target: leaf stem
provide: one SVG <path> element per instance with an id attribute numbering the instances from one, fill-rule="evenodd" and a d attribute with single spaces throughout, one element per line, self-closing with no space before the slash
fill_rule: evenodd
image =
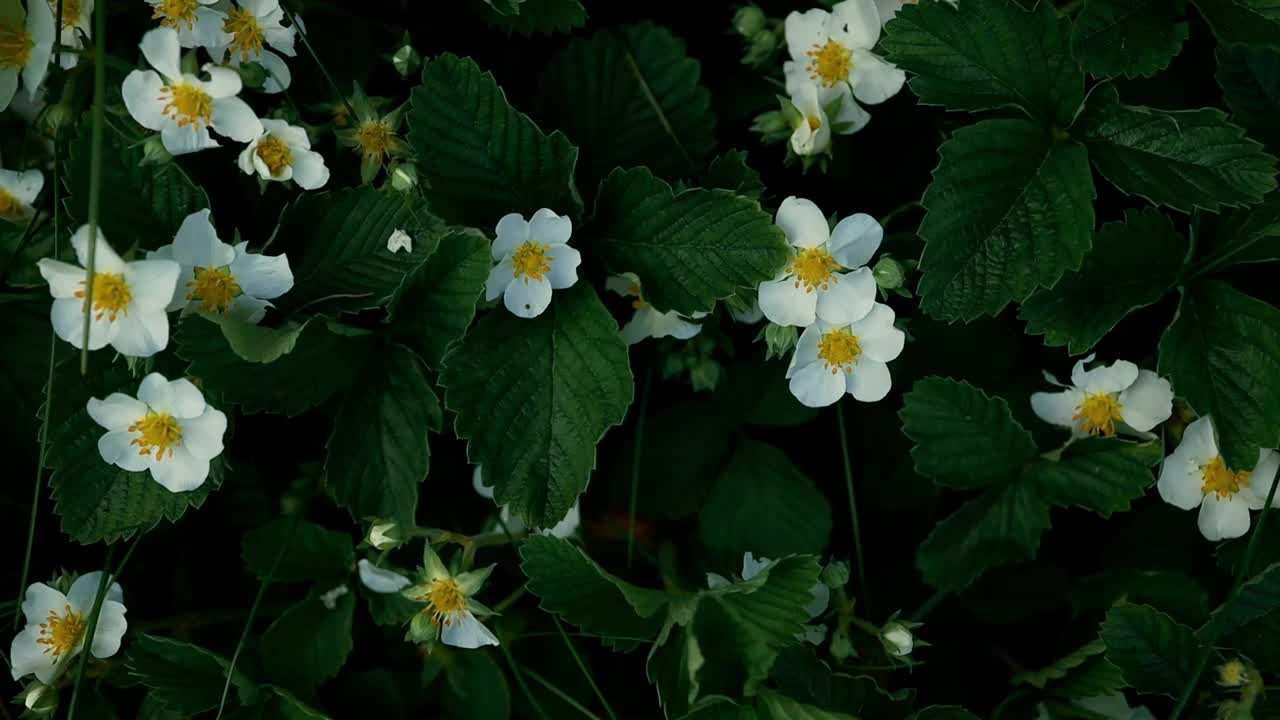
<path id="1" fill-rule="evenodd" d="M 96 249 L 99 233 L 99 214 L 102 179 L 103 137 L 104 132 L 106 83 L 105 76 L 106 57 L 105 48 L 105 30 L 106 2 L 100 2 L 95 9 L 95 21 L 94 92 L 92 112 L 92 140 L 90 162 L 90 180 L 88 204 L 88 224 L 89 228 L 86 273 L 84 317 L 80 366 L 82 375 L 87 375 L 90 332 L 92 323 L 94 281 L 95 277 Z"/>
<path id="2" fill-rule="evenodd" d="M 633 452 L 630 476 L 630 490 L 628 508 L 627 547 L 627 567 L 631 567 L 633 557 L 635 536 L 636 511 L 638 502 L 638 492 L 640 481 L 640 467 L 643 454 L 643 444 L 646 415 L 652 377 L 652 357 L 646 364 L 645 378 L 642 385 L 633 441 Z"/>
<path id="3" fill-rule="evenodd" d="M 910 616 L 910 620 L 914 622 L 922 622 L 950 593 L 945 590 L 938 590 L 930 597 Z"/>
<path id="4" fill-rule="evenodd" d="M 532 705 L 538 716 L 544 720 L 550 720 L 546 711 L 533 695 L 524 679 L 523 675 L 513 657 L 507 645 L 503 643 L 499 645 L 513 677 L 523 693 Z"/>
<path id="5" fill-rule="evenodd" d="M 89 617 L 78 665 L 78 671 L 75 679 L 67 716 L 68 720 L 74 719 L 80 691 L 87 667 L 89 658 L 92 654 L 92 646 L 100 616 L 100 612 L 112 579 L 112 574 L 109 570 L 115 546 L 108 545 L 102 571 L 93 606 Z"/>
<path id="6" fill-rule="evenodd" d="M 552 615 L 552 619 L 561 637 L 569 650 L 580 670 L 611 720 L 618 720 L 616 716 L 603 693 L 598 686 L 589 670 L 583 662 L 571 640 L 566 634 L 558 618 Z"/>
<path id="7" fill-rule="evenodd" d="M 289 20 L 290 24 L 296 29 L 296 33 L 302 40 L 304 45 L 316 63 L 332 91 L 347 109 L 353 121 L 358 120 L 354 107 L 336 83 L 323 62 L 309 41 L 308 33 L 299 25 L 295 16 L 282 2 L 280 8 Z"/>
<path id="8" fill-rule="evenodd" d="M 845 481 L 849 505 L 852 531 L 860 590 L 865 608 L 864 612 L 868 612 L 871 604 L 870 589 L 866 577 L 864 557 L 856 499 L 853 482 L 852 468 L 849 454 L 846 424 L 843 407 L 843 403 L 837 401 L 836 410 Z"/>
<path id="9" fill-rule="evenodd" d="M 670 138 L 692 171 L 697 170 L 697 165 L 678 136 L 649 85 L 641 69 L 635 59 L 634 54 L 625 35 L 620 30 L 617 34 L 625 50 L 624 56 L 630 69 L 636 80 L 638 85 L 654 112 L 657 119 L 665 132 Z"/>
<path id="10" fill-rule="evenodd" d="M 567 693 L 556 686 L 536 672 L 530 669 L 526 669 L 526 673 L 532 678 L 543 686 L 561 700 L 591 720 L 602 720 L 599 716 L 592 712 Z"/>

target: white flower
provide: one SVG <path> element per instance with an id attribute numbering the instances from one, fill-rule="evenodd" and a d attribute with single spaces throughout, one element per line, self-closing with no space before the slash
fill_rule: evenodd
<path id="1" fill-rule="evenodd" d="M 904 346 L 905 334 L 894 326 L 895 312 L 888 306 L 876 302 L 864 318 L 852 323 L 839 325 L 820 322 L 808 328 L 801 334 L 786 374 L 792 394 L 807 407 L 822 407 L 836 403 L 846 392 L 861 402 L 875 402 L 885 397 L 892 386 L 887 363 L 898 357 Z"/>
<path id="2" fill-rule="evenodd" d="M 14 681 L 33 673 L 41 683 L 50 684 L 71 659 L 82 651 L 88 624 L 101 579 L 102 572 L 92 572 L 77 578 L 66 595 L 43 583 L 34 583 L 27 588 L 22 608 L 26 621 L 25 627 L 12 641 L 10 657 L 12 675 Z M 93 657 L 100 659 L 111 657 L 118 651 L 127 627 L 122 589 L 118 583 L 112 583 L 102 604 L 90 651 Z"/>
<path id="3" fill-rule="evenodd" d="M 785 21 L 785 35 L 791 60 L 784 64 L 787 93 L 793 97 L 807 84 L 816 85 L 818 102 L 825 107 L 840 97 L 845 104 L 857 107 L 857 103 L 878 104 L 898 93 L 906 80 L 903 71 L 871 52 L 878 40 L 881 27 L 881 19 L 874 0 L 846 0 L 835 5 L 830 12 L 820 9 L 789 13 Z M 849 112 L 861 116 L 867 114 L 860 108 Z M 866 124 L 866 120 L 860 120 L 858 128 Z"/>
<path id="4" fill-rule="evenodd" d="M 140 46 L 144 56 L 154 70 L 135 70 L 126 77 L 122 87 L 122 97 L 131 116 L 143 127 L 160 132 L 164 147 L 174 156 L 220 146 L 210 135 L 210 128 L 237 142 L 248 143 L 263 134 L 263 126 L 250 107 L 237 96 L 243 85 L 236 70 L 207 64 L 203 68 L 211 77 L 207 81 L 182 72 L 179 64 L 181 51 L 177 31 L 162 27 L 148 31 L 143 37 Z"/>
<path id="5" fill-rule="evenodd" d="M 204 209 L 187 216 L 177 232 L 174 242 L 148 253 L 148 258 L 176 261 L 181 268 L 176 291 L 167 307 L 168 311 L 201 309 L 206 312 L 229 316 L 254 324 L 260 322 L 271 303 L 267 300 L 278 298 L 292 288 L 294 280 L 286 255 L 268 256 L 248 252 L 246 241 L 233 247 L 220 241 L 210 220 L 210 210 Z"/>
<path id="6" fill-rule="evenodd" d="M 320 188 L 327 183 L 330 173 L 319 153 L 312 151 L 307 133 L 303 128 L 291 126 L 285 121 L 269 119 L 260 119 L 264 133 L 251 141 L 239 156 L 238 165 L 245 174 L 257 173 L 263 179 L 283 182 L 292 179 L 302 188 L 308 190 Z"/>
<path id="7" fill-rule="evenodd" d="M 1092 435 L 1114 436 L 1117 430 L 1146 433 L 1171 416 L 1173 394 L 1169 381 L 1148 370 L 1141 370 L 1131 362 L 1117 361 L 1108 366 L 1085 369 L 1095 356 L 1091 354 L 1074 365 L 1071 377 L 1072 385 L 1061 391 L 1050 393 L 1034 393 L 1031 398 L 1032 409 L 1041 419 L 1052 424 L 1070 428 L 1075 437 Z M 1056 379 L 1046 373 L 1046 378 L 1058 385 Z"/>
<path id="8" fill-rule="evenodd" d="M 211 460 L 223 452 L 223 438 L 227 425 L 226 414 L 208 405 L 199 389 L 184 377 L 170 382 L 159 373 L 151 373 L 142 380 L 136 399 L 122 393 L 113 393 L 104 400 L 90 398 L 86 407 L 90 417 L 108 431 L 98 440 L 98 449 L 104 461 L 130 472 L 149 471 L 153 479 L 172 493 L 195 490 L 204 483 L 209 473 Z"/>
<path id="9" fill-rule="evenodd" d="M 92 296 L 92 308 L 88 349 L 97 350 L 108 344 L 126 356 L 148 357 L 164 349 L 168 342 L 169 324 L 165 308 L 174 294 L 179 272 L 178 264 L 170 260 L 145 260 L 126 263 L 112 250 L 99 230 L 97 234 Z M 52 325 L 57 336 L 78 348 L 83 346 L 88 272 L 89 227 L 85 224 L 70 239 L 81 267 L 45 257 L 38 262 L 38 268 L 49 285 L 54 300 L 51 312 Z"/>
<path id="10" fill-rule="evenodd" d="M 211 56 L 218 62 L 237 67 L 243 62 L 255 62 L 265 70 L 268 75 L 262 89 L 268 93 L 279 93 L 291 85 L 291 73 L 284 59 L 265 46 L 291 57 L 296 55 L 295 42 L 296 28 L 282 25 L 285 15 L 278 0 L 238 0 L 238 6 L 224 0 L 217 6 L 224 14 L 221 37 L 210 49 Z"/>
<path id="11" fill-rule="evenodd" d="M 647 338 L 673 337 L 679 339 L 688 339 L 698 334 L 702 328 L 701 324 L 690 321 L 705 317 L 707 313 L 699 311 L 689 318 L 674 311 L 661 312 L 652 307 L 642 296 L 639 277 L 632 273 L 624 273 L 607 279 L 606 288 L 620 295 L 633 297 L 632 306 L 635 310 L 632 318 L 622 329 L 623 340 L 629 345 L 635 344 Z"/>
<path id="12" fill-rule="evenodd" d="M 818 85 L 811 82 L 798 85 L 791 94 L 790 101 L 797 112 L 789 145 L 796 155 L 809 156 L 825 154 L 830 151 L 832 133 L 851 134 L 860 130 L 869 123 L 871 115 L 846 95 L 838 95 L 825 102 L 821 100 L 822 94 Z M 836 117 L 830 117 L 833 111 Z"/>
<path id="13" fill-rule="evenodd" d="M 904 657 L 909 655 L 914 648 L 915 640 L 909 628 L 896 620 L 887 624 L 881 631 L 881 640 L 888 653 L 896 657 Z"/>
<path id="14" fill-rule="evenodd" d="M 382 594 L 399 592 L 413 583 L 402 575 L 389 570 L 378 567 L 366 559 L 360 559 L 357 564 L 359 577 L 363 585 L 373 592 Z"/>
<path id="15" fill-rule="evenodd" d="M 496 227 L 496 237 L 491 247 L 492 257 L 499 262 L 491 271 L 486 282 L 486 300 L 492 300 L 501 295 L 508 310 L 519 317 L 532 318 L 541 314 L 550 304 L 553 289 L 567 289 L 577 281 L 577 268 L 581 262 L 581 253 L 568 245 L 572 230 L 571 220 L 545 208 L 539 210 L 527 221 L 517 212 L 502 217 Z"/>
<path id="16" fill-rule="evenodd" d="M 427 605 L 411 620 L 409 636 L 420 642 L 433 642 L 438 639 L 445 644 L 462 648 L 472 649 L 487 645 L 499 645 L 499 640 L 476 618 L 476 613 L 487 616 L 493 612 L 471 597 L 482 587 L 493 567 L 452 575 L 428 543 L 424 551 L 424 564 L 421 584 L 404 589 L 401 594 L 407 598 Z"/>
<path id="17" fill-rule="evenodd" d="M 871 269 L 865 266 L 881 243 L 884 231 L 870 215 L 859 213 L 840 221 L 832 232 L 819 208 L 809 200 L 792 196 L 783 200 L 776 217 L 776 223 L 785 233 L 792 255 L 776 279 L 759 284 L 759 304 L 766 318 L 777 325 L 806 327 L 818 320 L 846 325 L 865 316 L 876 299 L 876 283 Z"/>
<path id="18" fill-rule="evenodd" d="M 397 228 L 389 237 L 386 244 L 387 250 L 393 254 L 401 250 L 412 253 L 412 237 L 402 229 Z"/>
<path id="19" fill-rule="evenodd" d="M 225 15 L 212 7 L 219 0 L 144 0 L 153 10 L 152 18 L 158 20 L 161 26 L 172 29 L 177 33 L 180 46 L 186 48 L 202 47 L 210 48 L 224 41 L 225 34 L 223 30 Z"/>
<path id="20" fill-rule="evenodd" d="M 33 204 L 43 186 L 44 178 L 40 170 L 33 169 L 20 172 L 0 169 L 0 219 L 19 224 L 26 223 L 34 216 Z"/>
<path id="21" fill-rule="evenodd" d="M 59 34 L 59 44 L 79 49 L 84 48 L 84 41 L 92 36 L 91 23 L 94 7 L 94 0 L 62 0 L 62 15 L 61 30 Z M 69 52 L 60 54 L 58 61 L 62 68 L 67 69 L 77 66 L 79 54 Z M 57 7 L 60 0 L 46 0 L 50 7 L 54 22 L 57 23 Z M 38 0 L 31 0 L 32 4 Z"/>
<path id="22" fill-rule="evenodd" d="M 1280 464 L 1280 455 L 1269 449 L 1260 449 L 1257 464 L 1249 471 L 1238 471 L 1227 467 L 1219 451 L 1211 418 L 1205 415 L 1187 426 L 1178 448 L 1163 462 L 1157 485 L 1160 496 L 1167 502 L 1181 509 L 1190 510 L 1199 507 L 1198 525 L 1204 537 L 1212 541 L 1240 537 L 1247 532 L 1250 525 L 1250 510 L 1262 509 Z M 1273 507 L 1280 507 L 1280 496 L 1273 501 Z"/>
<path id="23" fill-rule="evenodd" d="M 54 18 L 46 0 L 31 0 L 28 11 L 24 11 L 21 4 L 15 0 L 9 0 L 0 4 L 0 112 L 8 107 L 16 92 L 20 75 L 30 98 L 34 100 L 47 71 L 55 38 Z"/>
<path id="24" fill-rule="evenodd" d="M 563 518 L 554 527 L 538 530 L 541 534 L 563 539 L 573 536 L 577 531 L 580 525 L 580 514 L 579 503 L 576 501 Z M 523 520 L 511 513 L 508 505 L 500 505 L 499 518 L 506 531 L 514 535 L 527 529 Z M 494 500 L 494 488 L 484 482 L 481 466 L 477 465 L 473 471 L 473 487 L 476 493 L 489 500 Z"/>

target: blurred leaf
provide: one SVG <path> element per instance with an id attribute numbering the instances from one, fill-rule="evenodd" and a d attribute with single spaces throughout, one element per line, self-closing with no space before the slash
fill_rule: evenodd
<path id="1" fill-rule="evenodd" d="M 1071 42 L 1073 53 L 1087 72 L 1098 77 L 1129 77 L 1150 76 L 1167 67 L 1180 51 L 1188 33 L 1187 23 L 1180 19 L 1180 3 L 1169 0 L 1088 0 L 1073 25 Z"/>
<path id="2" fill-rule="evenodd" d="M 781 694 L 768 690 L 763 690 L 759 695 L 756 702 L 758 717 L 768 720 L 857 720 L 854 716 L 843 713 L 829 711 L 805 704 Z"/>
<path id="3" fill-rule="evenodd" d="M 1274 262 L 1280 260 L 1280 195 L 1273 193 L 1266 198 L 1262 204 L 1242 209 L 1227 210 L 1217 215 L 1204 214 L 1198 234 L 1198 241 L 1196 269 L 1198 275 L 1208 274 L 1236 264 L 1264 262 Z"/>
<path id="4" fill-rule="evenodd" d="M 341 669 L 353 647 L 352 625 L 356 597 L 349 591 L 335 598 L 332 610 L 325 606 L 318 592 L 313 592 L 310 596 L 288 609 L 266 629 L 261 638 L 264 670 L 267 678 L 288 688 L 300 691 L 309 691 L 323 681 L 335 675 Z"/>
<path id="5" fill-rule="evenodd" d="M 1110 610 L 1102 627 L 1102 638 L 1106 646 L 1106 658 L 1120 668 L 1125 680 L 1132 686 L 1142 692 L 1178 697 L 1195 671 L 1197 657 L 1202 647 L 1190 627 L 1179 624 L 1167 615 L 1145 605 L 1121 603 Z"/>
<path id="6" fill-rule="evenodd" d="M 928 583 L 941 590 L 961 590 L 988 568 L 1009 562 L 1033 559 L 1039 546 L 1040 535 L 1049 527 L 1049 506 L 1039 497 L 1032 482 L 1017 480 L 1000 487 L 988 490 L 939 523 L 918 548 L 917 565 Z"/>
<path id="7" fill-rule="evenodd" d="M 166 708 L 182 715 L 193 715 L 218 707 L 222 697 L 222 688 L 230 666 L 226 659 L 200 647 L 173 639 L 143 634 L 130 644 L 124 659 L 127 671 L 149 690 L 148 698 L 154 698 Z M 242 702 L 253 703 L 258 692 L 254 682 L 237 669 L 230 677 Z"/>
<path id="8" fill-rule="evenodd" d="M 1241 585 L 1238 591 L 1230 595 L 1226 602 L 1213 611 L 1205 625 L 1197 630 L 1197 635 L 1206 642 L 1210 642 L 1267 615 L 1273 614 L 1280 606 L 1280 562 L 1270 566 Z"/>
<path id="9" fill-rule="evenodd" d="M 511 716 L 511 698 L 505 675 L 487 651 L 462 650 L 457 652 L 450 652 L 446 668 L 442 697 L 444 707 L 450 712 L 449 717 L 459 720 L 505 720 Z"/>
<path id="10" fill-rule="evenodd" d="M 515 12 L 502 13 L 488 7 L 482 9 L 481 14 L 486 23 L 509 34 L 516 33 L 521 35 L 548 34 L 569 31 L 584 25 L 587 18 L 587 13 L 580 0 L 520 0 Z"/>
<path id="11" fill-rule="evenodd" d="M 814 648 L 806 644 L 796 644 L 781 651 L 770 671 L 770 679 L 776 683 L 779 691 L 803 702 L 823 709 L 879 720 L 900 720 L 909 714 L 914 696 L 914 690 L 902 689 L 890 692 L 881 688 L 873 678 L 865 675 L 855 676 L 840 672 L 833 672 L 832 668 L 817 656 Z"/>
<path id="12" fill-rule="evenodd" d="M 1268 0 L 1192 0 L 1222 46 L 1236 45 L 1263 46 L 1280 50 L 1280 8 Z"/>
<path id="13" fill-rule="evenodd" d="M 451 346 L 462 337 L 473 318 L 491 266 L 489 240 L 476 230 L 461 230 L 451 232 L 443 236 L 435 253 L 407 278 L 393 307 L 392 331 L 397 339 L 415 351 L 433 368 L 439 368 L 443 357 Z"/>
<path id="14" fill-rule="evenodd" d="M 1026 684 L 1071 699 L 1111 694 L 1127 686 L 1118 668 L 1102 658 L 1107 646 L 1100 640 L 1089 643 L 1040 670 L 1019 672 L 1013 676 L 1012 683 L 1016 685 Z"/>
<path id="15" fill-rule="evenodd" d="M 1280 112 L 1280 52 L 1276 49 L 1227 45 L 1217 47 L 1216 55 L 1218 66 L 1216 78 L 1223 91 L 1225 101 L 1232 113 L 1232 119 L 1247 129 L 1255 139 L 1262 141 L 1273 154 L 1280 150 L 1280 128 L 1274 120 Z"/>
<path id="16" fill-rule="evenodd" d="M 1076 506 L 1092 510 L 1103 517 L 1130 509 L 1130 502 L 1141 497 L 1154 480 L 1150 467 L 1159 463 L 1164 456 L 1159 440 L 1139 444 L 1112 438 L 1099 437 L 1083 439 L 1070 445 L 1056 461 L 1042 459 L 1033 464 L 1028 470 L 1043 499 L 1050 504 L 1063 507 Z"/>
<path id="17" fill-rule="evenodd" d="M 758 199 L 764 192 L 765 186 L 758 172 L 747 164 L 747 153 L 741 150 L 730 150 L 712 160 L 699 185 L 705 188 L 721 188 L 748 197 Z"/>
<path id="18" fill-rule="evenodd" d="M 241 554 L 249 571 L 261 579 L 271 578 L 274 582 L 328 581 L 337 580 L 349 575 L 355 565 L 354 542 L 347 534 L 330 530 L 297 517 L 282 517 L 247 533 L 241 541 Z"/>

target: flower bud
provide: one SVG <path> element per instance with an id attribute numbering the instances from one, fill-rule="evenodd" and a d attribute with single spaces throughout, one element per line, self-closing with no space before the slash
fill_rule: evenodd
<path id="1" fill-rule="evenodd" d="M 410 192 L 418 185 L 418 175 L 416 169 L 416 165 L 412 163 L 397 163 L 392 166 L 390 170 L 390 181 L 393 189 L 402 192 Z"/>
<path id="2" fill-rule="evenodd" d="M 144 166 L 151 165 L 161 165 L 166 164 L 172 161 L 173 157 L 164 146 L 161 136 L 157 134 L 147 138 L 143 145 L 143 158 L 140 164 Z"/>
<path id="3" fill-rule="evenodd" d="M 785 326 L 769 323 L 763 332 L 767 347 L 767 359 L 784 356 L 796 345 L 798 338 L 796 328 L 791 326 Z"/>
<path id="4" fill-rule="evenodd" d="M 22 700 L 28 711 L 24 716 L 31 717 L 39 717 L 52 716 L 59 705 L 59 695 L 56 689 L 38 682 L 33 682 L 24 692 Z"/>
<path id="5" fill-rule="evenodd" d="M 906 276 L 906 271 L 901 263 L 889 256 L 883 256 L 878 260 L 873 269 L 873 274 L 878 286 L 887 290 L 897 289 L 903 286 Z"/>
<path id="6" fill-rule="evenodd" d="M 421 65 L 421 56 L 412 46 L 407 43 L 396 50 L 392 57 L 392 63 L 398 73 L 404 78 L 408 78 L 416 74 Z"/>
<path id="7" fill-rule="evenodd" d="M 268 76 L 267 72 L 260 64 L 253 62 L 245 62 L 234 68 L 240 76 L 244 86 L 253 89 L 259 89 L 263 87 Z"/>
<path id="8" fill-rule="evenodd" d="M 767 17 L 761 9 L 754 5 L 747 5 L 738 9 L 733 20 L 734 29 L 744 38 L 752 39 L 766 27 Z"/>
<path id="9" fill-rule="evenodd" d="M 76 112 L 70 105 L 60 102 L 47 107 L 43 120 L 45 127 L 54 132 L 67 128 L 75 121 L 76 116 Z"/>
<path id="10" fill-rule="evenodd" d="M 394 547 L 400 543 L 403 538 L 396 523 L 392 522 L 375 524 L 370 529 L 367 537 L 367 541 L 370 545 L 379 550 L 386 550 Z"/>
<path id="11" fill-rule="evenodd" d="M 914 638 L 909 628 L 903 623 L 896 621 L 891 621 L 884 626 L 881 631 L 881 640 L 887 652 L 894 657 L 906 657 L 912 652 L 915 642 Z"/>
<path id="12" fill-rule="evenodd" d="M 788 137 L 792 131 L 792 126 L 783 111 L 769 111 L 756 116 L 753 122 L 752 131 L 763 135 L 766 142 L 773 142 Z"/>
<path id="13" fill-rule="evenodd" d="M 778 36 L 772 32 L 761 32 L 751 39 L 750 43 L 742 59 L 743 64 L 754 66 L 764 63 L 774 52 L 778 46 Z"/>
<path id="14" fill-rule="evenodd" d="M 821 574 L 821 580 L 827 587 L 835 589 L 845 586 L 848 582 L 850 575 L 850 568 L 848 564 L 840 561 L 833 561 L 826 565 Z"/>
<path id="15" fill-rule="evenodd" d="M 832 634 L 830 646 L 830 652 L 835 659 L 842 661 L 855 654 L 853 647 L 848 635 L 847 629 L 838 626 Z"/>

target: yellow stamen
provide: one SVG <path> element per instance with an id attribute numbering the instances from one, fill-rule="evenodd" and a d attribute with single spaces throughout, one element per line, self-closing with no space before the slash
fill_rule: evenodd
<path id="1" fill-rule="evenodd" d="M 166 450 L 171 458 L 174 453 L 174 447 L 181 445 L 182 433 L 181 427 L 176 419 L 168 413 L 157 413 L 149 410 L 144 417 L 128 427 L 128 432 L 135 432 L 140 435 L 133 439 L 130 444 L 139 446 L 139 455 L 150 455 L 154 453 L 155 461 L 164 460 Z"/>
<path id="2" fill-rule="evenodd" d="M 843 81 L 847 80 L 853 66 L 852 55 L 852 50 L 829 38 L 823 46 L 816 46 L 805 54 L 812 58 L 806 69 L 810 72 L 810 77 L 821 82 L 828 87 L 832 87 Z"/>
<path id="3" fill-rule="evenodd" d="M 1238 493 L 1243 489 L 1249 487 L 1249 478 L 1252 472 L 1246 471 L 1234 472 L 1226 467 L 1224 459 L 1220 455 L 1214 457 L 1209 463 L 1200 467 L 1203 482 L 1202 487 L 1202 493 L 1206 496 L 1214 492 L 1219 499 L 1226 499 Z"/>
<path id="4" fill-rule="evenodd" d="M 518 247 L 512 256 L 513 270 L 513 278 L 520 278 L 523 274 L 526 285 L 531 278 L 536 281 L 542 281 L 545 275 L 550 272 L 550 256 L 546 253 L 550 252 L 550 246 L 528 241 Z"/>
<path id="5" fill-rule="evenodd" d="M 179 126 L 194 125 L 197 130 L 210 126 L 213 100 L 211 96 L 199 87 L 186 83 L 163 87 L 160 100 L 168 100 L 162 111 L 163 114 L 177 121 Z"/>
<path id="6" fill-rule="evenodd" d="M 824 334 L 819 343 L 818 358 L 824 361 L 825 367 L 831 370 L 832 374 L 836 374 L 842 370 L 847 373 L 852 371 L 862 353 L 857 335 L 852 334 L 848 329 L 840 328 Z"/>
<path id="7" fill-rule="evenodd" d="M 389 154 L 389 149 L 395 137 L 395 133 L 387 123 L 379 120 L 370 120 L 362 123 L 357 133 L 357 145 L 361 153 L 369 157 L 379 158 Z"/>
<path id="8" fill-rule="evenodd" d="M 1077 422 L 1080 430 L 1092 436 L 1100 435 L 1109 437 L 1115 435 L 1115 422 L 1122 419 L 1121 412 L 1122 406 L 1115 395 L 1107 393 L 1094 393 L 1087 396 L 1076 409 L 1072 419 Z"/>
<path id="9" fill-rule="evenodd" d="M 257 156 L 264 162 L 272 176 L 277 176 L 292 163 L 291 151 L 287 143 L 274 135 L 269 135 L 259 141 L 256 151 Z"/>
<path id="10" fill-rule="evenodd" d="M 242 289 L 229 269 L 225 267 L 205 268 L 197 266 L 194 270 L 194 278 L 186 284 L 190 289 L 186 299 L 199 301 L 205 311 L 226 315 L 234 299 L 242 294 Z"/>
<path id="11" fill-rule="evenodd" d="M 824 291 L 828 289 L 830 283 L 837 282 L 839 278 L 833 274 L 842 268 L 834 259 L 824 246 L 800 250 L 797 255 L 793 257 L 785 272 L 795 277 L 795 287 L 799 288 L 803 285 L 808 293 L 819 287 Z"/>
<path id="12" fill-rule="evenodd" d="M 417 600 L 426 602 L 428 606 L 421 611 L 431 614 L 433 623 L 438 625 L 443 621 L 447 626 L 453 614 L 463 611 L 466 607 L 466 595 L 460 586 L 452 577 L 441 577 L 431 581 L 430 589 L 424 594 L 419 596 Z"/>
<path id="13" fill-rule="evenodd" d="M 816 131 L 822 127 L 822 121 L 820 116 L 816 115 L 810 115 L 806 118 L 808 126 L 811 130 Z"/>
<path id="14" fill-rule="evenodd" d="M 125 279 L 123 274 L 95 273 L 94 278 L 92 304 L 96 320 L 102 320 L 105 315 L 109 321 L 114 322 L 119 314 L 127 315 L 127 309 L 132 299 L 131 290 Z M 85 290 L 75 292 L 75 297 L 85 298 Z M 81 286 L 86 285 L 88 281 L 80 281 Z M 89 310 L 86 302 L 85 310 Z"/>
<path id="15" fill-rule="evenodd" d="M 0 218 L 11 220 L 19 220 L 24 216 L 25 212 L 24 207 L 12 193 L 0 187 Z"/>
<path id="16" fill-rule="evenodd" d="M 254 14 L 245 8 L 234 7 L 228 10 L 227 17 L 224 23 L 223 30 L 234 35 L 229 47 L 232 53 L 239 52 L 243 61 L 248 61 L 258 56 L 263 49 L 265 42 L 264 31 Z"/>
<path id="17" fill-rule="evenodd" d="M 40 637 L 36 639 L 36 643 L 47 646 L 42 653 L 51 654 L 54 658 L 71 653 L 77 646 L 86 628 L 86 622 L 82 613 L 74 612 L 69 604 L 64 606 L 64 614 L 59 615 L 56 610 L 50 610 L 47 620 L 39 625 Z"/>
<path id="18" fill-rule="evenodd" d="M 21 70 L 29 60 L 34 43 L 31 35 L 21 24 L 17 17 L 0 18 L 0 70 Z"/>
<path id="19" fill-rule="evenodd" d="M 81 10 L 81 0 L 62 0 L 62 29 L 74 29 L 80 20 Z M 48 0 L 51 9 L 56 17 L 59 0 Z"/>
<path id="20" fill-rule="evenodd" d="M 199 5 L 197 0 L 152 0 L 153 14 L 152 18 L 160 20 L 162 26 L 180 30 L 184 27 L 188 30 L 193 29 L 196 18 L 196 12 Z"/>

